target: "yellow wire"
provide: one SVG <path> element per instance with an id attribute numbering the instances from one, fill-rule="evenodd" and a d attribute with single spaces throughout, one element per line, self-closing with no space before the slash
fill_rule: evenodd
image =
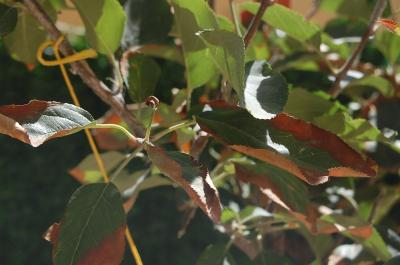
<path id="1" fill-rule="evenodd" d="M 59 48 L 60 45 L 64 39 L 62 35 L 55 43 L 52 41 L 46 41 L 41 44 L 37 52 L 37 58 L 40 63 L 46 66 L 54 66 L 59 65 L 61 71 L 65 82 L 69 92 L 74 104 L 79 107 L 81 106 L 64 64 L 74 62 L 88 58 L 92 58 L 97 56 L 97 53 L 91 49 L 80 52 L 62 59 L 60 55 Z M 90 129 L 84 129 L 85 133 L 95 158 L 97 164 L 105 182 L 109 182 L 109 177 L 107 172 L 103 161 L 99 153 L 98 149 L 96 145 L 93 137 L 89 130 Z M 130 247 L 131 252 L 134 258 L 137 265 L 143 265 L 143 263 L 131 233 L 128 227 L 126 227 L 125 234 L 127 240 Z M 48 61 L 43 58 L 43 52 L 48 46 L 52 46 L 55 54 L 56 60 L 52 61 Z"/>

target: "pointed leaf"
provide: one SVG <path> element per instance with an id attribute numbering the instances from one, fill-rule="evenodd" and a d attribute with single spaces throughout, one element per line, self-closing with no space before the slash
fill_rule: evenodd
<path id="1" fill-rule="evenodd" d="M 283 6 L 278 4 L 274 4 L 267 9 L 262 18 L 263 22 L 264 21 L 273 27 L 281 30 L 288 34 L 291 37 L 301 42 L 307 42 L 318 48 L 321 42 L 321 31 L 319 27 L 315 24 L 306 20 L 303 16 Z M 252 3 L 248 2 L 241 5 L 241 8 L 250 12 L 254 14 L 257 12 L 259 5 L 258 3 Z"/>
<path id="2" fill-rule="evenodd" d="M 378 31 L 375 35 L 374 41 L 376 46 L 379 50 L 392 65 L 396 63 L 400 55 L 400 35 L 394 34 L 388 31 L 384 30 L 382 31 Z"/>
<path id="3" fill-rule="evenodd" d="M 362 97 L 362 93 L 371 92 L 377 91 L 386 97 L 391 97 L 396 93 L 391 83 L 387 79 L 378 76 L 370 75 L 357 80 L 353 81 L 344 89 L 343 93 L 351 96 L 355 96 Z"/>
<path id="4" fill-rule="evenodd" d="M 1 4 L 0 5 L 0 37 L 3 37 L 9 33 L 13 31 L 16 26 L 18 18 L 18 12 L 16 8 L 11 7 Z"/>
<path id="5" fill-rule="evenodd" d="M 241 38 L 235 33 L 224 30 L 207 30 L 197 33 L 201 38 L 209 49 L 211 55 L 216 65 L 220 71 L 233 87 L 241 100 L 243 100 L 244 78 L 245 66 L 244 68 L 245 54 L 245 46 L 242 38 Z"/>
<path id="6" fill-rule="evenodd" d="M 125 248 L 125 244 L 124 233 L 126 225 L 126 219 L 124 211 L 122 207 L 122 198 L 116 187 L 111 183 L 99 183 L 95 184 L 89 184 L 81 187 L 73 194 L 69 202 L 64 216 L 61 222 L 57 241 L 54 247 L 53 258 L 55 265 L 88 265 L 92 264 L 103 265 L 119 265 L 122 260 Z"/>
<path id="7" fill-rule="evenodd" d="M 206 1 L 200 0 L 172 0 L 175 14 L 177 28 L 181 39 L 184 53 L 184 58 L 187 71 L 188 87 L 192 89 L 203 85 L 211 79 L 215 74 L 215 67 L 202 40 L 194 35 L 199 31 L 205 29 L 218 29 L 218 22 L 213 12 L 208 5 Z"/>
<path id="8" fill-rule="evenodd" d="M 166 39 L 172 27 L 173 17 L 170 11 L 170 6 L 166 0 L 128 0 L 125 4 L 125 11 L 127 15 L 127 21 L 122 42 L 124 47 L 131 47 L 146 44 L 152 44 L 161 42 Z"/>
<path id="9" fill-rule="evenodd" d="M 77 132 L 94 123 L 93 117 L 86 111 L 73 105 L 65 103 L 51 102 L 33 100 L 25 105 L 10 105 L 0 106 L 0 133 L 5 134 L 36 147 L 50 139 L 60 137 Z"/>
<path id="10" fill-rule="evenodd" d="M 288 97 L 288 86 L 283 76 L 272 71 L 268 63 L 264 61 L 255 61 L 248 67 L 248 71 L 244 93 L 244 103 L 245 107 L 255 118 L 262 119 L 270 119 L 274 117 L 279 113 L 282 112 Z"/>
<path id="11" fill-rule="evenodd" d="M 229 253 L 227 253 L 227 248 L 226 244 L 216 244 L 214 245 L 209 245 L 203 252 L 198 259 L 196 263 L 196 265 L 236 265 L 236 264 L 233 259 Z"/>
<path id="12" fill-rule="evenodd" d="M 218 138 L 235 150 L 259 159 L 286 170 L 310 184 L 320 184 L 327 181 L 329 176 L 345 176 L 364 177 L 376 175 L 376 164 L 371 160 L 362 156 L 347 145 L 338 137 L 309 123 L 299 120 L 282 113 L 271 120 L 259 120 L 254 118 L 245 110 L 238 108 L 234 109 L 218 109 L 201 113 L 195 118 L 202 129 Z"/>
<path id="13" fill-rule="evenodd" d="M 86 36 L 92 48 L 103 54 L 113 54 L 118 49 L 123 33 L 126 19 L 124 11 L 118 0 L 104 0 L 98 1 L 94 4 L 92 0 L 76 0 L 74 3 L 84 22 L 86 30 Z"/>
<path id="14" fill-rule="evenodd" d="M 206 169 L 189 155 L 178 152 L 167 152 L 160 148 L 152 146 L 148 146 L 147 151 L 150 158 L 154 165 L 158 167 L 162 173 L 166 175 L 178 183 L 198 206 L 215 222 L 219 223 L 221 214 L 221 206 L 218 192 L 213 183 Z"/>

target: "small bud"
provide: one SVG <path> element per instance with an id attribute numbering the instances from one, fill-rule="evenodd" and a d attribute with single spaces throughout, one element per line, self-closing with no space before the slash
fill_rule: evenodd
<path id="1" fill-rule="evenodd" d="M 159 101 L 158 98 L 154 97 L 155 96 L 152 96 L 148 97 L 146 101 L 146 105 L 153 108 L 153 109 L 157 109 L 159 105 Z"/>

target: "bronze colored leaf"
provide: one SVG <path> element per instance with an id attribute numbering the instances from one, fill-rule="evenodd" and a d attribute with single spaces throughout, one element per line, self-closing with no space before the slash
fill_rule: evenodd
<path id="1" fill-rule="evenodd" d="M 189 155 L 178 152 L 168 152 L 158 147 L 152 146 L 148 146 L 147 149 L 148 154 L 153 163 L 160 169 L 160 171 L 178 183 L 201 209 L 215 222 L 219 223 L 221 214 L 221 206 L 218 192 L 213 183 L 206 169 L 197 161 Z"/>

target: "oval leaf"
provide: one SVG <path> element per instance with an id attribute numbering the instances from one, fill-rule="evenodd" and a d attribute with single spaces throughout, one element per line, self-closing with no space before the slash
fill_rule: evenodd
<path id="1" fill-rule="evenodd" d="M 163 173 L 178 183 L 206 214 L 215 222 L 219 223 L 221 214 L 221 206 L 218 192 L 213 183 L 206 169 L 189 155 L 178 152 L 167 152 L 160 148 L 152 146 L 148 146 L 147 149 L 148 154 L 151 160 L 160 170 Z"/>
<path id="2" fill-rule="evenodd" d="M 267 62 L 263 61 L 256 61 L 249 65 L 248 66 L 248 72 L 244 92 L 244 103 L 245 107 L 255 118 L 262 119 L 270 119 L 276 116 L 278 113 L 282 112 L 288 98 L 288 86 L 283 76 L 278 73 L 274 73 Z"/>
<path id="3" fill-rule="evenodd" d="M 65 103 L 51 102 L 33 100 L 25 105 L 10 105 L 0 106 L 0 133 L 5 134 L 36 147 L 50 139 L 64 136 L 78 131 L 95 122 L 93 118 L 87 111 L 73 105 Z"/>
<path id="4" fill-rule="evenodd" d="M 232 147 L 233 149 L 264 161 L 286 170 L 310 184 L 316 185 L 326 182 L 330 176 L 345 176 L 364 177 L 376 175 L 376 164 L 371 160 L 363 157 L 347 145 L 337 136 L 306 122 L 294 118 L 282 113 L 271 120 L 259 120 L 254 118 L 245 110 L 238 108 L 234 109 L 218 109 L 201 113 L 196 118 L 201 128 L 205 131 L 210 133 Z"/>
<path id="5" fill-rule="evenodd" d="M 118 0 L 102 0 L 95 3 L 91 0 L 76 0 L 78 1 L 73 1 L 81 16 L 86 28 L 86 36 L 91 46 L 100 53 L 107 54 L 112 54 L 118 49 L 123 33 L 126 19 L 124 11 Z"/>
<path id="6" fill-rule="evenodd" d="M 167 1 L 163 0 L 128 0 L 125 5 L 125 9 L 127 16 L 127 22 L 124 33 L 122 42 L 124 47 L 131 47 L 146 44 L 152 44 L 162 42 L 168 35 L 172 26 L 173 18 Z"/>
<path id="7" fill-rule="evenodd" d="M 97 183 L 83 186 L 76 191 L 72 196 L 67 206 L 66 211 L 59 228 L 58 237 L 54 247 L 53 258 L 55 265 L 88 265 L 92 264 L 101 265 L 119 265 L 122 260 L 125 248 L 124 232 L 126 227 L 126 219 L 124 211 L 122 207 L 122 198 L 116 187 L 111 183 Z"/>

